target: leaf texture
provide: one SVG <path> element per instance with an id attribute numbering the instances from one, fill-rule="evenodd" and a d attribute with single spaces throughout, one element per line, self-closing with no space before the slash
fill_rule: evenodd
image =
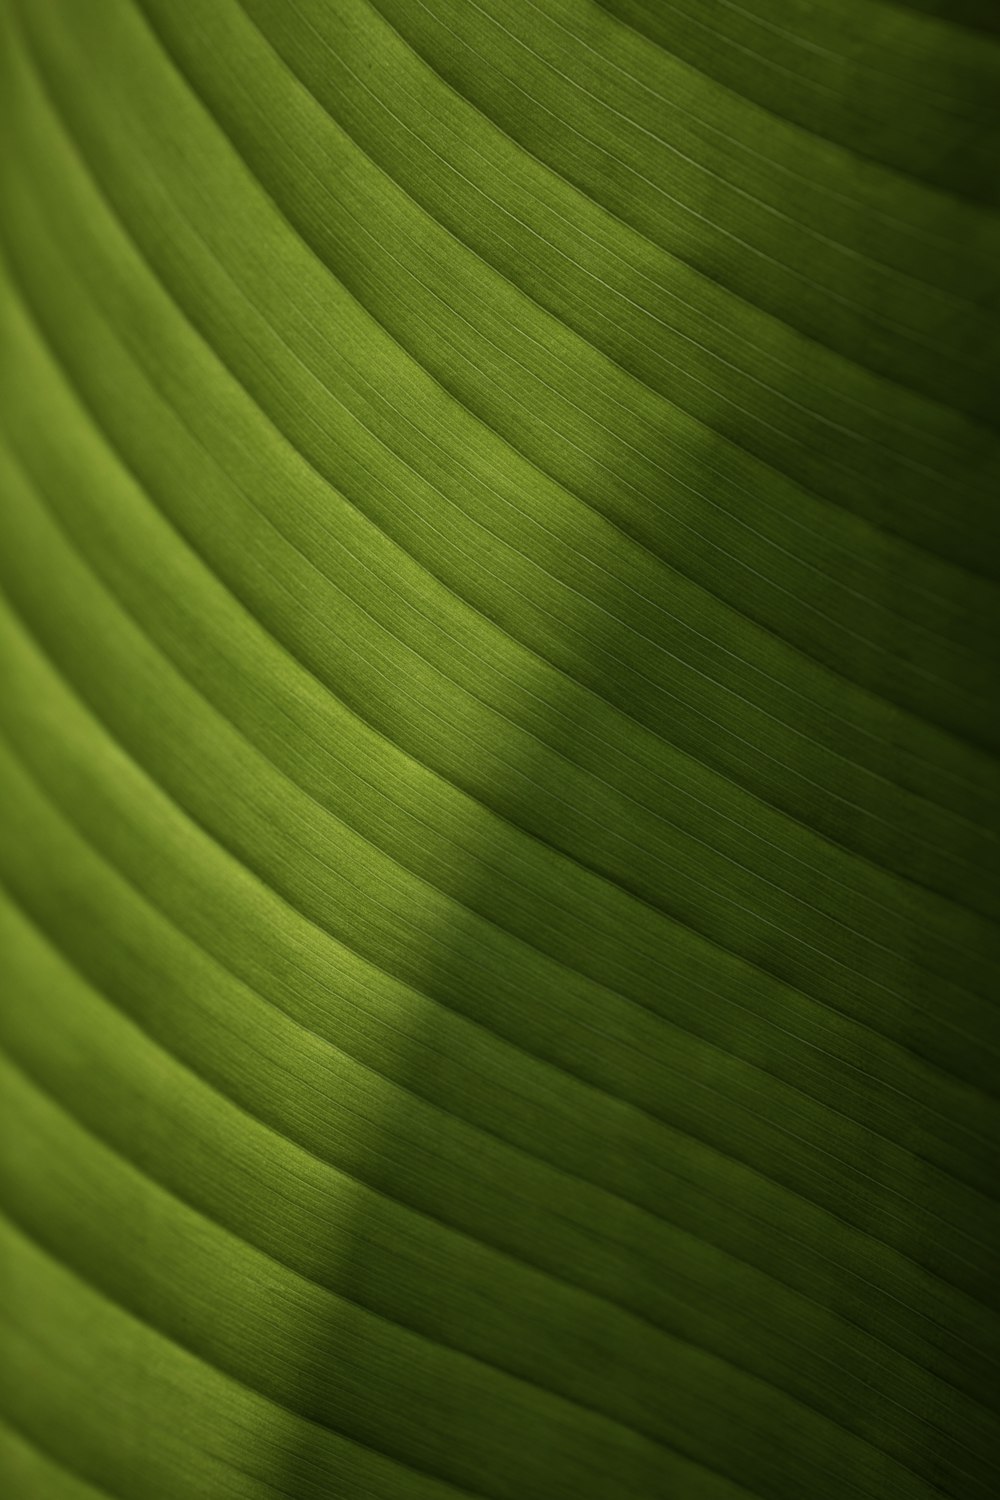
<path id="1" fill-rule="evenodd" d="M 1000 892 L 997 749 L 1000 40 L 988 0 L 711 0 L 1 0 L 0 721 L 2 1031 L 0 1477 L 23 1500 L 313 1500 L 844 1500 L 993 1500 L 1000 1471 L 997 957 Z"/>

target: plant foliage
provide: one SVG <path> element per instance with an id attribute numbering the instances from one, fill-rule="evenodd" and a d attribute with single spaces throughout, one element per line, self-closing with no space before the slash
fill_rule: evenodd
<path id="1" fill-rule="evenodd" d="M 992 1500 L 1000 1488 L 997 939 L 1000 897 L 997 749 L 1000 40 L 989 0 L 0 0 L 0 506 L 2 1046 L 0 1472 L 11 1500 L 941 1500 Z"/>

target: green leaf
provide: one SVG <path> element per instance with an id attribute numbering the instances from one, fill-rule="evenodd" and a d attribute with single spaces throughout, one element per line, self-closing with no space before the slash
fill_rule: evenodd
<path id="1" fill-rule="evenodd" d="M 1000 1477 L 998 1118 L 998 488 L 1000 45 L 988 0 L 711 0 L 0 0 L 0 651 L 1 952 L 0 1477 L 16 1500 L 460 1500 L 993 1500 Z"/>

